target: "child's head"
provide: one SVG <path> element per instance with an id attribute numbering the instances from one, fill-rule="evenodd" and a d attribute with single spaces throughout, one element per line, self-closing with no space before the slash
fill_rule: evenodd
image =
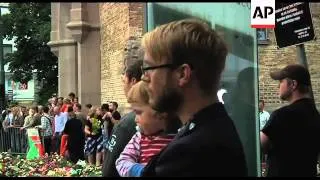
<path id="1" fill-rule="evenodd" d="M 139 127 L 145 135 L 151 135 L 156 133 L 164 129 L 164 119 L 167 115 L 163 113 L 159 113 L 152 109 L 149 103 L 149 96 L 146 88 L 146 84 L 142 81 L 141 81 L 134 85 L 133 85 L 131 89 L 129 90 L 127 100 L 128 98 L 128 103 L 130 103 L 133 110 L 136 114 L 136 122 Z"/>

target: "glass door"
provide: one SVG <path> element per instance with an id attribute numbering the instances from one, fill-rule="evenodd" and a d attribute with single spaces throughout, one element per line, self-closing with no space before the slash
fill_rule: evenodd
<path id="1" fill-rule="evenodd" d="M 243 144 L 247 160 L 249 171 L 249 176 L 261 176 L 260 149 L 258 105 L 258 76 L 257 49 L 256 30 L 250 27 L 250 3 L 147 3 L 146 14 L 146 28 L 149 32 L 157 26 L 175 20 L 193 17 L 197 17 L 205 20 L 224 37 L 229 46 L 229 53 L 227 58 L 226 65 L 218 94 L 218 98 L 223 102 L 229 114 L 233 120 L 236 126 Z"/>

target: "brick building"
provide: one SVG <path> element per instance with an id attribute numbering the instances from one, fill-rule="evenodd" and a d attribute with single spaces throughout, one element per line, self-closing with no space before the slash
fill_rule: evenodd
<path id="1" fill-rule="evenodd" d="M 112 101 L 117 101 L 119 105 L 120 111 L 122 110 L 127 103 L 124 93 L 123 88 L 122 80 L 121 76 L 126 63 L 130 63 L 132 62 L 123 61 L 127 56 L 134 57 L 135 50 L 137 49 L 144 30 L 143 31 L 144 21 L 144 3 L 100 3 L 101 40 L 101 102 Z"/>
<path id="2" fill-rule="evenodd" d="M 90 22 L 88 23 L 78 23 L 78 28 L 69 28 L 69 33 L 78 39 L 72 40 L 73 45 L 87 43 L 91 43 L 92 49 L 100 49 L 95 51 L 95 53 L 101 53 L 93 60 L 96 62 L 89 65 L 93 68 L 100 68 L 100 75 L 89 72 L 85 75 L 91 77 L 90 82 L 97 88 L 94 92 L 86 93 L 90 89 L 82 90 L 82 96 L 94 93 L 100 96 L 100 100 L 84 98 L 86 101 L 81 102 L 81 93 L 79 102 L 84 103 L 94 100 L 93 104 L 113 100 L 119 102 L 120 110 L 125 107 L 126 101 L 122 87 L 121 74 L 126 63 L 131 63 L 122 61 L 128 56 L 134 56 L 135 50 L 138 46 L 138 42 L 143 34 L 144 31 L 145 3 L 115 3 L 109 2 L 107 3 L 52 3 L 54 7 L 64 7 L 62 11 L 55 10 L 53 13 L 61 12 L 66 13 L 69 7 L 70 18 L 75 21 Z M 275 44 L 274 31 L 262 31 L 262 37 L 260 37 L 258 52 L 259 52 L 259 86 L 260 98 L 265 100 L 267 110 L 271 111 L 284 104 L 278 99 L 278 82 L 270 80 L 269 73 L 273 68 L 280 68 L 289 63 L 293 63 L 297 62 L 297 57 L 295 47 L 290 47 L 281 49 L 277 49 Z M 319 89 L 320 83 L 320 71 L 316 71 L 320 66 L 318 62 L 320 59 L 320 39 L 305 44 L 306 51 L 309 67 L 311 73 L 314 95 L 317 104 L 320 104 L 320 93 Z M 315 33 L 318 38 L 320 34 L 320 3 L 311 3 L 311 8 Z M 88 31 L 83 35 L 100 33 L 100 38 L 92 36 L 91 41 L 87 42 L 78 38 L 80 33 L 83 29 Z M 88 81 L 89 79 L 82 75 L 78 79 L 78 84 L 74 84 L 71 89 L 78 89 L 86 86 L 78 87 L 81 79 Z M 68 75 L 69 77 L 73 73 L 80 75 L 79 70 L 72 70 Z M 92 52 L 86 51 L 83 56 L 91 57 Z M 51 42 L 55 34 L 58 30 L 52 30 Z M 61 96 L 66 96 L 67 91 L 61 91 Z M 59 50 L 60 54 L 69 52 L 68 50 L 64 51 Z M 57 20 L 53 14 L 53 22 Z M 86 61 L 80 58 L 83 64 Z M 96 27 L 98 22 L 101 27 Z M 71 47 L 70 51 L 76 52 Z M 77 20 L 76 15 L 80 16 Z M 96 18 L 99 13 L 99 19 Z M 79 28 L 82 26 L 88 28 Z M 65 66 L 68 66 L 64 60 Z M 57 44 L 53 48 L 57 48 Z M 66 25 L 69 22 L 65 21 Z M 61 25 L 59 27 L 61 32 Z M 65 44 L 69 42 L 64 41 Z M 65 82 L 64 87 L 67 86 Z"/>

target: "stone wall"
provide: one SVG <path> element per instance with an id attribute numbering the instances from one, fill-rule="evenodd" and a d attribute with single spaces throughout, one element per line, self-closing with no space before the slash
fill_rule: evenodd
<path id="1" fill-rule="evenodd" d="M 70 92 L 74 92 L 79 98 L 79 102 L 84 105 L 89 103 L 95 105 L 99 105 L 101 100 L 100 89 L 101 91 L 100 82 L 100 61 L 100 27 L 99 4 L 95 3 L 83 3 L 79 2 L 67 3 L 59 3 L 55 2 L 51 4 L 51 25 L 50 42 L 47 43 L 51 47 L 51 51 L 58 57 L 58 73 L 59 79 L 58 96 L 67 97 Z"/>
<path id="2" fill-rule="evenodd" d="M 143 13 L 144 3 L 113 3 L 100 3 L 101 41 L 101 103 L 108 101 L 117 101 L 119 105 L 119 110 L 122 111 L 127 104 L 125 96 L 123 91 L 122 74 L 124 67 L 125 54 L 130 54 L 130 48 L 136 48 L 137 44 L 142 35 L 144 22 L 143 17 Z"/>
<path id="3" fill-rule="evenodd" d="M 295 46 L 278 49 L 276 48 L 276 44 L 274 32 L 270 30 L 268 33 L 268 37 L 270 38 L 270 44 L 266 45 L 260 45 L 258 55 L 259 53 L 259 88 L 260 98 L 265 100 L 266 104 L 266 110 L 272 111 L 277 108 L 283 106 L 286 102 L 281 102 L 278 96 L 278 81 L 275 81 L 270 78 L 269 74 L 272 69 L 281 68 L 291 63 L 298 63 L 296 48 Z M 313 92 L 318 108 L 320 108 L 320 80 L 319 82 L 320 74 L 320 38 L 320 3 L 311 3 L 310 6 L 313 19 L 313 23 L 315 31 L 315 35 L 319 39 L 305 43 L 305 47 L 307 59 L 311 76 Z"/>

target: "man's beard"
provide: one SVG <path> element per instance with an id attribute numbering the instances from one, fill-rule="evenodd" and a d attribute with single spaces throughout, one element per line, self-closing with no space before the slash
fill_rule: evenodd
<path id="1" fill-rule="evenodd" d="M 182 123 L 177 115 L 173 114 L 171 115 L 169 115 L 167 119 L 165 121 L 165 128 L 164 130 L 166 134 L 175 134 L 179 131 L 177 130 L 182 127 Z"/>
<path id="2" fill-rule="evenodd" d="M 177 131 L 182 125 L 182 124 L 178 116 L 177 112 L 181 106 L 184 101 L 184 99 L 182 95 L 178 90 L 173 88 L 165 87 L 163 93 L 159 97 L 154 99 L 154 103 L 151 105 L 153 109 L 160 113 L 166 113 L 169 115 L 168 116 L 165 120 L 165 132 L 170 134 L 171 133 L 177 133 Z"/>
<path id="3" fill-rule="evenodd" d="M 280 94 L 280 99 L 286 101 L 290 99 L 288 98 L 290 98 L 292 93 L 290 92 L 292 91 L 287 90 L 286 92 L 281 95 Z"/>
<path id="4" fill-rule="evenodd" d="M 161 113 L 172 113 L 176 114 L 176 113 L 180 107 L 183 102 L 183 97 L 181 93 L 176 89 L 172 88 L 164 87 L 164 91 L 162 95 L 161 94 L 158 98 L 154 98 L 154 103 L 152 104 L 152 108 L 157 111 Z"/>

